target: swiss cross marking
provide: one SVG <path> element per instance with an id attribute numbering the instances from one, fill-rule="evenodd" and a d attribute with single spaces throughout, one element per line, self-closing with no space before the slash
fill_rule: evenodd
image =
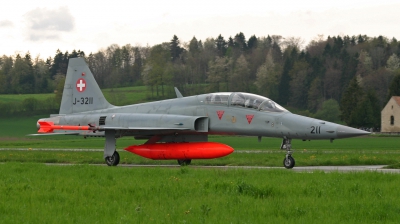
<path id="1" fill-rule="evenodd" d="M 255 115 L 246 115 L 247 120 L 249 124 L 251 123 L 254 116 Z"/>
<path id="2" fill-rule="evenodd" d="M 225 111 L 216 111 L 217 114 L 220 121 L 222 119 L 224 112 Z"/>
<path id="3" fill-rule="evenodd" d="M 76 84 L 76 88 L 78 92 L 84 92 L 86 88 L 86 81 L 82 78 L 81 78 L 77 80 Z"/>

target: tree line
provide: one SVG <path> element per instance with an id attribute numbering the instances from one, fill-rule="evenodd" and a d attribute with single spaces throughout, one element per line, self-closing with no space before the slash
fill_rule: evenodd
<path id="1" fill-rule="evenodd" d="M 11 56 L 3 56 L 0 60 L 0 93 L 37 93 L 61 91 L 67 67 L 68 59 L 72 57 L 85 57 L 88 64 L 101 88 L 122 87 L 136 85 L 146 85 L 150 91 L 152 99 L 161 99 L 174 97 L 173 87 L 177 86 L 185 96 L 216 91 L 241 91 L 254 93 L 269 97 L 283 106 L 305 115 L 319 117 L 331 116 L 330 120 L 336 122 L 340 120 L 351 126 L 360 127 L 380 127 L 380 112 L 390 96 L 400 94 L 400 43 L 394 38 L 390 39 L 384 36 L 370 37 L 366 35 L 351 36 L 319 36 L 304 46 L 301 38 L 292 37 L 284 38 L 278 35 L 263 37 L 250 36 L 247 40 L 244 34 L 241 32 L 232 37 L 226 38 L 221 35 L 201 41 L 194 37 L 188 42 L 181 42 L 175 34 L 170 41 L 152 46 L 133 46 L 129 44 L 121 47 L 115 44 L 88 55 L 81 50 L 63 53 L 58 50 L 53 58 L 49 58 L 45 61 L 38 58 L 32 59 L 30 54 Z"/>

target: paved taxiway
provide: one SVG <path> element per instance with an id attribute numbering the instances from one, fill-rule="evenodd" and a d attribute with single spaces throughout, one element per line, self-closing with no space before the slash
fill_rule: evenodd
<path id="1" fill-rule="evenodd" d="M 316 172 L 370 172 L 395 173 L 400 173 L 400 169 L 387 169 L 383 168 L 387 165 L 367 165 L 363 166 L 313 166 L 299 167 L 295 167 L 288 171 L 299 172 L 307 172 L 311 173 Z M 208 169 L 277 169 L 288 170 L 283 167 L 277 167 L 255 166 L 202 166 L 190 165 L 191 168 Z M 145 167 L 150 168 L 162 167 L 167 168 L 180 168 L 180 165 L 145 165 L 123 164 L 119 164 L 118 167 L 133 168 L 141 168 Z M 55 165 L 62 166 L 75 165 L 79 164 L 68 164 L 50 163 L 45 164 L 51 166 Z M 105 164 L 90 164 L 97 166 L 108 166 Z"/>
<path id="2" fill-rule="evenodd" d="M 373 172 L 392 173 L 400 173 L 400 169 L 385 169 L 386 165 L 363 165 L 359 166 L 307 166 L 305 167 L 297 166 L 290 170 L 296 172 L 316 172 L 320 171 L 325 172 L 362 172 L 369 171 Z M 193 168 L 208 169 L 286 169 L 282 167 L 275 167 L 253 166 L 203 166 L 189 165 Z M 175 168 L 179 168 L 179 165 L 138 165 L 124 164 L 120 164 L 117 166 L 131 168 L 138 167 L 158 167 Z M 102 149 L 32 149 L 30 150 L 55 151 L 98 151 L 96 152 L 103 151 Z M 25 148 L 0 148 L 0 150 L 28 150 Z M 73 164 L 57 164 L 49 163 L 46 165 L 75 165 Z M 267 152 L 261 151 L 256 153 L 273 153 L 277 151 Z M 255 153 L 253 151 L 244 151 L 242 153 Z M 101 166 L 108 166 L 105 164 L 98 164 Z"/>

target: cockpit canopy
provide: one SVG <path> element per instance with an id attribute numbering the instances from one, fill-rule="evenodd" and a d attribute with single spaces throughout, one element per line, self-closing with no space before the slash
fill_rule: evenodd
<path id="1" fill-rule="evenodd" d="M 222 105 L 230 106 L 235 107 L 239 107 L 252 109 L 260 111 L 273 112 L 283 112 L 288 111 L 278 104 L 271 100 L 265 97 L 253 94 L 247 93 L 236 92 L 232 93 L 228 92 L 221 92 L 219 93 L 215 93 L 207 94 L 205 98 L 205 104 Z"/>

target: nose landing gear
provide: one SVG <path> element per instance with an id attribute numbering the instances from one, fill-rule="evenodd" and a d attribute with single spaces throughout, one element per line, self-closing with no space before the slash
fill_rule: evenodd
<path id="1" fill-rule="evenodd" d="M 283 164 L 285 168 L 290 169 L 294 167 L 295 166 L 295 162 L 294 158 L 289 155 L 286 155 L 286 156 L 283 161 Z"/>
<path id="2" fill-rule="evenodd" d="M 284 161 L 283 159 L 283 164 L 285 168 L 290 169 L 294 167 L 295 165 L 295 161 L 293 157 L 292 156 L 293 151 L 291 149 L 291 139 L 289 138 L 284 137 L 282 142 L 281 147 L 282 150 L 286 150 L 286 155 Z"/>

